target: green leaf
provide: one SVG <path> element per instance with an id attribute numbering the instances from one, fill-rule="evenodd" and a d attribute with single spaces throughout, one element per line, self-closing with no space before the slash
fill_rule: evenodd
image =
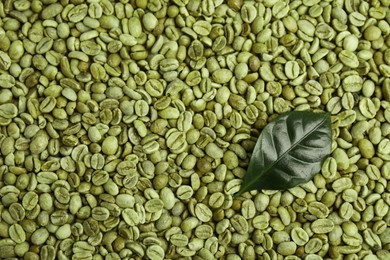
<path id="1" fill-rule="evenodd" d="M 235 198 L 245 192 L 257 189 L 281 190 L 290 188 L 302 183 L 311 180 L 314 175 L 320 171 L 323 161 L 331 154 L 331 147 L 332 135 L 330 113 L 318 113 L 299 111 L 294 111 L 283 114 L 272 121 L 262 130 L 255 146 L 249 165 L 239 192 L 235 194 Z"/>

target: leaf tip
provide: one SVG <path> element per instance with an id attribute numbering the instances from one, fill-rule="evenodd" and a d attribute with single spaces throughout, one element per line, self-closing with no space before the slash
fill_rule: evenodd
<path id="1" fill-rule="evenodd" d="M 238 197 L 244 193 L 245 191 L 244 192 L 241 188 L 238 192 L 234 193 L 232 197 L 233 197 L 233 199 L 237 198 Z"/>
<path id="2" fill-rule="evenodd" d="M 246 192 L 248 191 L 243 187 L 241 187 L 240 190 L 233 194 L 233 199 L 236 199 L 237 198 Z"/>

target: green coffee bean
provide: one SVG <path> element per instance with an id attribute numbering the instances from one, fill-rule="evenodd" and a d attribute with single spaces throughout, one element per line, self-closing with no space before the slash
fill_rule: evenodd
<path id="1" fill-rule="evenodd" d="M 291 230 L 291 237 L 295 244 L 299 246 L 303 246 L 309 241 L 309 237 L 307 233 L 304 230 L 304 229 L 298 227 Z"/>
<path id="2" fill-rule="evenodd" d="M 4 70 L 8 70 L 10 68 L 11 64 L 11 59 L 8 54 L 2 51 L 0 51 L 0 69 Z"/>
<path id="3" fill-rule="evenodd" d="M 281 254 L 282 255 L 291 255 L 295 253 L 297 247 L 295 243 L 293 242 L 283 242 L 279 244 L 277 248 L 277 252 Z"/>
<path id="4" fill-rule="evenodd" d="M 306 253 L 311 254 L 317 253 L 321 248 L 323 246 L 323 242 L 318 238 L 313 238 L 308 241 L 309 242 L 305 245 L 304 249 Z"/>
<path id="5" fill-rule="evenodd" d="M 26 240 L 26 236 L 25 232 L 22 227 L 22 226 L 18 224 L 14 224 L 9 227 L 9 235 L 12 240 L 19 244 L 20 243 L 24 242 Z"/>
<path id="6" fill-rule="evenodd" d="M 327 219 L 319 219 L 315 221 L 314 221 L 311 226 L 311 229 L 317 234 L 329 233 L 334 228 L 334 224 L 331 220 Z"/>
<path id="7" fill-rule="evenodd" d="M 203 222 L 206 222 L 210 220 L 212 216 L 212 212 L 211 211 L 207 206 L 207 205 L 200 203 L 198 203 L 195 207 L 195 213 L 197 218 Z"/>
<path id="8" fill-rule="evenodd" d="M 31 238 L 31 242 L 36 245 L 40 245 L 44 244 L 46 240 L 47 240 L 49 236 L 49 232 L 44 228 L 39 228 L 41 229 L 37 229 L 34 233 L 33 231 Z"/>

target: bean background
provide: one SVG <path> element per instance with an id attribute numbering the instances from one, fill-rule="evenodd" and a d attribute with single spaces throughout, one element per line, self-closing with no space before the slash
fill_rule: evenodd
<path id="1" fill-rule="evenodd" d="M 390 0 L 282 0 L 119 0 L 1 0 L 0 7 L 0 258 L 32 260 L 201 259 L 275 259 L 298 260 L 343 259 L 390 260 Z M 262 129 L 278 115 L 291 110 L 331 112 L 333 134 L 332 153 L 313 180 L 303 185 L 283 191 L 250 191 L 234 199 L 232 195 L 239 189 L 255 143 Z"/>

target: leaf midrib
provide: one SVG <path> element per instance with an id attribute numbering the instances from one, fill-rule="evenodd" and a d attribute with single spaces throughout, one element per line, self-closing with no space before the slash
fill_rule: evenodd
<path id="1" fill-rule="evenodd" d="M 241 194 L 247 191 L 246 189 L 251 187 L 254 184 L 267 172 L 276 164 L 287 154 L 297 146 L 301 141 L 305 139 L 309 136 L 323 124 L 328 118 L 326 117 L 323 119 L 322 119 L 320 123 L 314 128 L 306 134 L 300 139 L 296 142 L 288 149 L 276 160 L 267 167 L 266 166 L 265 170 L 261 171 L 262 174 L 259 174 L 257 178 L 255 178 L 246 185 L 243 187 L 242 192 L 238 193 Z"/>

